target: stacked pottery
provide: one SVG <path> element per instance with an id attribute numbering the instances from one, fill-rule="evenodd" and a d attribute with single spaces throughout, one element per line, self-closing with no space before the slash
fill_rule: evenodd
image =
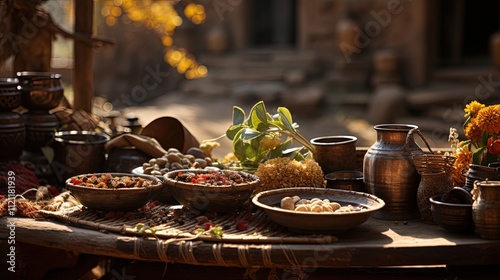
<path id="1" fill-rule="evenodd" d="M 52 171 L 49 163 L 43 154 L 42 149 L 48 146 L 50 141 L 53 139 L 55 131 L 59 128 L 59 122 L 56 116 L 49 112 L 59 105 L 64 94 L 64 91 L 61 84 L 61 75 L 41 72 L 18 72 L 17 77 L 19 81 L 19 86 L 21 94 L 22 106 L 29 110 L 23 114 L 26 131 L 26 142 L 24 148 L 23 158 L 28 159 L 35 164 L 37 175 L 50 175 Z"/>
<path id="2" fill-rule="evenodd" d="M 5 78 L 0 80 L 0 146 L 2 147 L 0 150 L 0 160 L 3 161 L 17 159 L 22 153 L 25 140 L 25 128 L 22 116 L 18 113 L 12 111 L 21 105 L 21 95 L 18 89 L 18 79 Z"/>

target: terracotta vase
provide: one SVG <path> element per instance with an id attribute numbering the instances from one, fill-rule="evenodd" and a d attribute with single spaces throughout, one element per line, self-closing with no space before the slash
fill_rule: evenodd
<path id="1" fill-rule="evenodd" d="M 476 181 L 474 184 L 473 194 L 472 215 L 476 231 L 479 236 L 486 239 L 500 239 L 500 181 Z"/>

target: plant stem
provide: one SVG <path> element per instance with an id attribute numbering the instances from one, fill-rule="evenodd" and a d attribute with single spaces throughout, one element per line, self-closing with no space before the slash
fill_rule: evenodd
<path id="1" fill-rule="evenodd" d="M 301 134 L 292 132 L 285 130 L 277 130 L 276 132 L 282 133 L 292 138 L 301 144 L 305 147 L 313 154 L 315 153 L 315 149 L 314 146 L 312 146 L 308 140 L 304 138 Z"/>

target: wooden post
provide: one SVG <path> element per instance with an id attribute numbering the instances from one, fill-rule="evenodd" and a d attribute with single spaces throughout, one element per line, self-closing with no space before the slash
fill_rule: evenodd
<path id="1" fill-rule="evenodd" d="M 81 41 L 75 40 L 74 45 L 73 85 L 74 96 L 73 109 L 81 109 L 91 114 L 93 98 L 93 70 L 92 47 L 91 45 Z M 75 12 L 75 32 L 87 36 L 91 37 L 93 32 L 93 0 L 74 0 Z"/>

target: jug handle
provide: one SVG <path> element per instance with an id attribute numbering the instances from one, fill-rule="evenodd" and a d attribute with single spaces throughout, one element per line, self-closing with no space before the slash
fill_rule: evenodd
<path id="1" fill-rule="evenodd" d="M 407 135 L 406 140 L 404 147 L 407 151 L 409 148 L 408 148 L 410 145 L 410 141 L 412 140 L 414 132 L 415 133 L 417 133 L 423 141 L 430 152 L 432 154 L 434 154 L 427 141 L 423 135 L 418 128 L 414 128 L 410 130 Z"/>

